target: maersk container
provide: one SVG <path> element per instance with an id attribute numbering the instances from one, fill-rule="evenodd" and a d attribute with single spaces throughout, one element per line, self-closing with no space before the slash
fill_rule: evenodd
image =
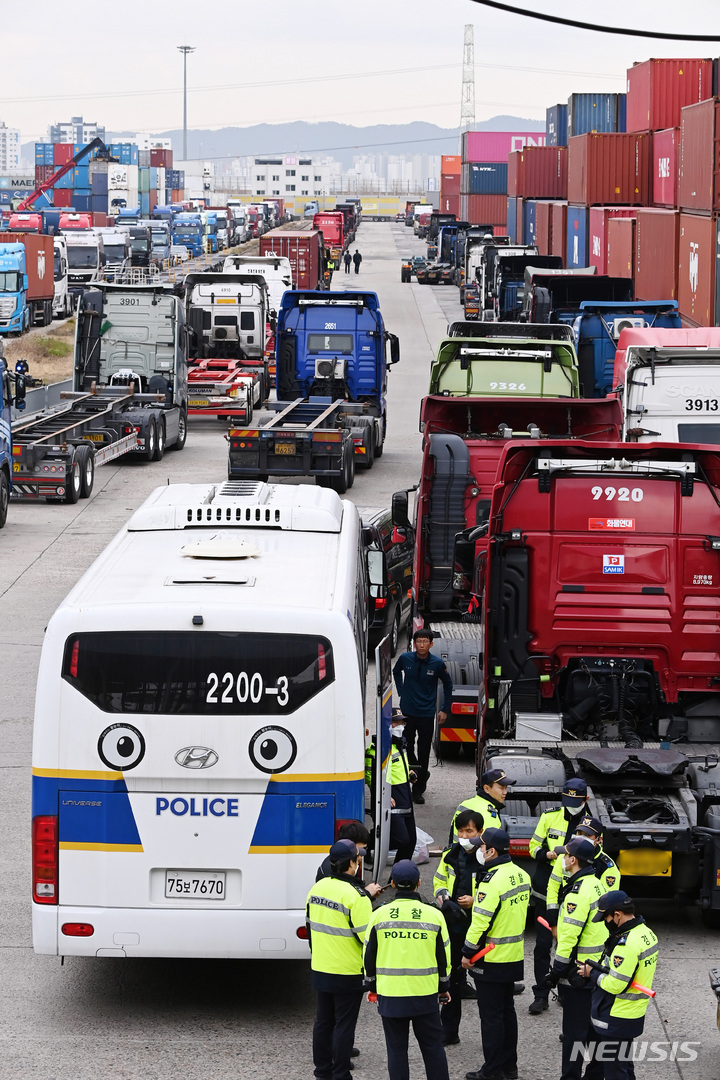
<path id="1" fill-rule="evenodd" d="M 626 109 L 626 94 L 586 93 L 584 94 L 573 94 L 568 98 L 567 113 L 567 138 L 593 132 L 613 133 L 625 131 Z"/>
<path id="2" fill-rule="evenodd" d="M 568 201 L 577 205 L 649 205 L 650 187 L 651 135 L 647 133 L 595 133 L 570 137 L 568 144 Z"/>
<path id="3" fill-rule="evenodd" d="M 460 194 L 492 195 L 506 195 L 508 190 L 508 162 L 490 162 L 466 163 L 462 166 Z"/>
<path id="4" fill-rule="evenodd" d="M 718 247 L 718 219 L 714 216 L 705 216 L 680 213 L 679 229 L 678 268 L 678 303 L 680 312 L 693 326 L 716 326 L 720 309 L 717 295 L 720 284 L 720 274 L 716 275 Z"/>
<path id="5" fill-rule="evenodd" d="M 588 206 L 567 205 L 567 225 L 565 263 L 565 268 L 569 269 L 587 266 L 588 246 Z"/>
<path id="6" fill-rule="evenodd" d="M 598 275 L 610 274 L 607 267 L 608 259 L 608 223 L 614 218 L 630 218 L 635 216 L 637 207 L 616 207 L 590 207 L 588 218 L 588 265 L 596 266 Z M 619 276 L 633 276 L 630 272 Z"/>
<path id="7" fill-rule="evenodd" d="M 673 208 L 677 206 L 680 128 L 675 127 L 662 131 L 656 131 L 653 136 L 653 158 L 652 200 L 655 206 Z"/>
<path id="8" fill-rule="evenodd" d="M 525 150 L 513 152 L 508 159 L 508 181 L 507 194 L 511 197 L 555 199 L 565 198 L 567 194 L 567 149 L 563 147 L 529 147 Z"/>
<path id="9" fill-rule="evenodd" d="M 524 149 L 525 146 L 540 146 L 545 145 L 545 131 L 520 132 L 472 131 L 462 133 L 462 163 L 473 162 L 507 162 L 508 156 L 512 151 Z"/>
<path id="10" fill-rule="evenodd" d="M 662 130 L 679 126 L 682 108 L 711 97 L 713 93 L 712 80 L 713 61 L 709 59 L 651 59 L 636 64 L 627 71 L 627 132 Z"/>
<path id="11" fill-rule="evenodd" d="M 518 200 L 522 205 L 522 234 L 521 243 L 525 245 L 531 245 L 536 243 L 536 205 L 535 200 L 529 199 Z"/>
<path id="12" fill-rule="evenodd" d="M 645 300 L 660 299 L 678 299 L 678 256 L 680 211 L 655 208 L 638 208 L 636 220 L 635 285 L 636 298 Z"/>
<path id="13" fill-rule="evenodd" d="M 567 146 L 568 130 L 568 105 L 559 103 L 546 109 L 546 145 L 551 146 Z"/>
<path id="14" fill-rule="evenodd" d="M 697 104 L 683 108 L 681 112 L 681 125 L 678 176 L 678 205 L 680 209 L 709 213 L 720 208 L 720 177 L 717 171 L 720 160 L 720 98 L 711 98 Z"/>
<path id="15" fill-rule="evenodd" d="M 507 234 L 510 238 L 511 243 L 519 243 L 521 230 L 518 227 L 518 210 L 522 205 L 522 200 L 514 198 L 507 198 L 507 217 L 506 228 Z M 521 219 L 519 224 L 522 225 Z"/>

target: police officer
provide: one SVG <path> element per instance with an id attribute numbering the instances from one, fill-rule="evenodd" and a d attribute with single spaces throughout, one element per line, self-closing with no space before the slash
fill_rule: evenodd
<path id="1" fill-rule="evenodd" d="M 405 719 L 401 714 L 393 713 L 391 724 L 392 747 L 388 768 L 388 781 L 391 787 L 390 849 L 396 851 L 395 862 L 412 859 L 417 840 L 411 784 L 416 781 L 416 774 L 409 766 L 406 741 L 404 737 Z"/>
<path id="2" fill-rule="evenodd" d="M 607 935 L 606 928 L 593 921 L 597 904 L 605 890 L 594 869 L 595 847 L 589 840 L 581 837 L 573 837 L 565 847 L 565 853 L 556 863 L 563 862 L 564 885 L 560 889 L 556 955 L 547 982 L 548 987 L 558 985 L 560 1000 L 563 1007 L 562 1032 L 562 1067 L 561 1080 L 580 1080 L 584 1061 L 583 1048 L 592 1054 L 584 1075 L 586 1080 L 602 1080 L 603 1072 L 602 1065 L 594 1056 L 595 1036 L 591 1021 L 591 983 L 578 974 L 577 965 L 589 960 L 599 961 Z"/>
<path id="3" fill-rule="evenodd" d="M 400 707 L 406 721 L 405 733 L 410 761 L 417 766 L 417 780 L 412 797 L 416 803 L 424 803 L 424 795 L 429 777 L 429 761 L 434 729 L 438 681 L 442 682 L 444 690 L 443 708 L 436 713 L 440 721 L 445 720 L 451 706 L 452 682 L 444 661 L 430 652 L 433 632 L 425 627 L 415 631 L 413 638 L 415 650 L 402 653 L 393 668 L 393 674 L 400 698 Z M 417 752 L 414 746 L 417 736 Z"/>
<path id="4" fill-rule="evenodd" d="M 575 836 L 581 836 L 590 840 L 594 846 L 593 864 L 595 875 L 604 887 L 604 892 L 619 888 L 621 877 L 619 869 L 612 858 L 602 850 L 603 829 L 601 821 L 586 815 L 576 829 Z M 559 891 L 563 881 L 561 859 L 557 858 L 553 865 L 547 888 L 547 921 L 554 927 L 556 923 L 559 904 Z"/>
<path id="5" fill-rule="evenodd" d="M 503 769 L 492 769 L 483 773 L 476 788 L 476 795 L 465 800 L 456 808 L 451 825 L 449 842 L 453 843 L 457 838 L 456 827 L 456 818 L 459 813 L 468 809 L 481 814 L 483 823 L 481 831 L 485 828 L 503 828 L 500 815 L 505 806 L 507 795 L 507 787 L 515 784 L 516 780 L 508 778 Z"/>
<path id="6" fill-rule="evenodd" d="M 442 1006 L 441 1015 L 443 1042 L 445 1046 L 459 1043 L 459 1028 L 462 1012 L 462 1000 L 467 992 L 466 973 L 462 966 L 462 949 L 470 926 L 473 901 L 478 877 L 482 872 L 476 857 L 484 820 L 478 810 L 463 810 L 455 819 L 458 840 L 443 853 L 433 879 L 435 901 L 442 911 L 448 927 L 451 950 L 452 969 L 450 986 L 451 1002 Z"/>
<path id="7" fill-rule="evenodd" d="M 407 860 L 394 864 L 392 882 L 397 898 L 391 903 L 378 908 L 368 922 L 364 950 L 365 989 L 376 994 L 386 1040 L 389 1080 L 409 1080 L 408 1042 L 410 1023 L 420 1048 L 428 1080 L 449 1080 L 447 1062 L 442 1040 L 438 1001 L 449 1002 L 450 947 L 444 918 L 437 908 L 421 903 L 417 893 L 420 875 L 415 864 Z"/>
<path id="8" fill-rule="evenodd" d="M 312 984 L 317 996 L 317 1011 L 313 1031 L 313 1047 L 314 1075 L 318 1080 L 351 1080 L 350 1062 L 357 1018 L 362 998 L 362 947 L 367 924 L 372 912 L 370 897 L 356 877 L 359 853 L 355 843 L 343 839 L 332 846 L 329 852 L 331 875 L 315 883 L 307 897 L 306 908 L 306 923 L 311 951 Z"/>
<path id="9" fill-rule="evenodd" d="M 605 1080 L 633 1080 L 635 1075 L 632 1057 L 633 1041 L 643 1032 L 645 1015 L 650 998 L 631 986 L 634 982 L 651 989 L 658 960 L 658 939 L 641 916 L 636 914 L 634 902 L 623 890 L 614 890 L 604 894 L 598 901 L 595 921 L 605 921 L 610 932 L 601 961 L 602 973 L 584 964 L 579 973 L 590 978 L 593 985 L 591 1018 L 598 1040 L 597 1057 L 602 1061 Z"/>
<path id="10" fill-rule="evenodd" d="M 529 844 L 529 854 L 537 863 L 533 879 L 533 894 L 536 916 L 545 917 L 547 908 L 547 890 L 552 864 L 562 853 L 566 842 L 574 835 L 579 824 L 586 815 L 587 795 L 587 784 L 582 778 L 570 778 L 562 788 L 562 806 L 549 809 L 542 814 Z M 545 984 L 545 977 L 550 967 L 550 956 L 553 938 L 552 932 L 537 923 L 534 953 L 534 971 L 535 983 L 533 987 L 534 999 L 528 1010 L 530 1014 L 537 1015 L 548 1008 L 548 989 Z"/>
<path id="11" fill-rule="evenodd" d="M 463 949 L 462 968 L 471 971 L 476 985 L 484 1059 L 482 1069 L 466 1073 L 466 1080 L 514 1080 L 517 1076 L 517 1046 L 518 1032 L 513 993 L 515 980 L 523 979 L 524 957 L 523 937 L 530 894 L 530 877 L 512 862 L 508 853 L 510 841 L 508 833 L 498 828 L 488 828 L 483 831 L 477 859 L 485 871 L 478 884 L 472 911 L 472 921 Z M 494 945 L 493 949 L 473 965 L 472 957 L 488 945 Z"/>

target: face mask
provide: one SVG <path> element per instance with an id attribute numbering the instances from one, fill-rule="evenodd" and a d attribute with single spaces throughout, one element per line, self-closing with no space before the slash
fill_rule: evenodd
<path id="1" fill-rule="evenodd" d="M 571 876 L 572 868 L 570 867 L 563 860 L 563 877 L 567 877 Z"/>
<path id="2" fill-rule="evenodd" d="M 392 726 L 391 730 L 393 737 L 400 738 L 403 734 L 405 725 Z"/>
<path id="3" fill-rule="evenodd" d="M 465 838 L 459 838 L 459 843 L 463 848 L 467 852 L 471 851 L 475 845 L 473 844 L 472 840 Z"/>
<path id="4" fill-rule="evenodd" d="M 486 860 L 484 851 L 480 848 L 478 848 L 476 857 L 479 864 L 481 866 L 485 865 Z"/>

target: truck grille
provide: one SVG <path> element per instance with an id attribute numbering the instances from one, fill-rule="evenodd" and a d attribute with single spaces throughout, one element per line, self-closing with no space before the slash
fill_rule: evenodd
<path id="1" fill-rule="evenodd" d="M 0 299 L 0 319 L 7 320 L 14 314 L 16 306 L 16 302 L 14 298 L 6 297 Z"/>

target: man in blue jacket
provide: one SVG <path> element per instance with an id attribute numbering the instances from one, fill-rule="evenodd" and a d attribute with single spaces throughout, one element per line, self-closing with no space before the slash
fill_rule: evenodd
<path id="1" fill-rule="evenodd" d="M 443 707 L 437 712 L 438 720 L 444 721 L 451 707 L 452 682 L 444 661 L 430 652 L 433 635 L 431 630 L 422 628 L 415 631 L 413 638 L 415 650 L 401 654 L 392 671 L 400 699 L 400 708 L 406 720 L 404 735 L 407 743 L 409 759 L 418 776 L 413 791 L 413 801 L 422 804 L 429 777 L 429 761 L 434 729 L 438 679 L 442 682 L 444 690 Z M 417 736 L 417 753 L 414 747 Z"/>

